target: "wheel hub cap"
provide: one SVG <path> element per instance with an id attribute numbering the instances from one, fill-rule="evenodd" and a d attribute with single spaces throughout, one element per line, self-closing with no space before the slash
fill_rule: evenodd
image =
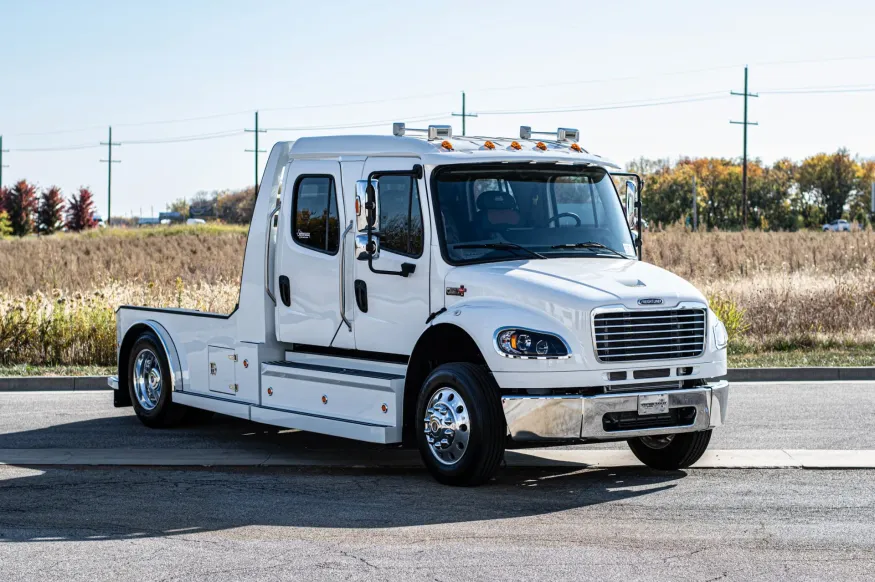
<path id="1" fill-rule="evenodd" d="M 445 387 L 437 390 L 432 396 L 425 412 L 424 425 L 425 436 L 431 453 L 441 463 L 450 465 L 459 461 L 467 450 L 471 431 L 467 405 L 459 394 L 453 388 Z"/>
<path id="2" fill-rule="evenodd" d="M 146 410 L 153 410 L 158 404 L 161 395 L 162 383 L 161 369 L 159 360 L 152 350 L 147 348 L 140 351 L 135 360 L 132 380 L 136 397 L 141 407 Z"/>

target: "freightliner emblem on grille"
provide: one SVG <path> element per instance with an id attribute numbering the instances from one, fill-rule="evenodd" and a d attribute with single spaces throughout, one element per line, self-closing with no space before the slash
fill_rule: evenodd
<path id="1" fill-rule="evenodd" d="M 663 300 L 659 298 L 645 298 L 643 299 L 639 299 L 638 302 L 639 305 L 659 305 L 663 304 Z"/>

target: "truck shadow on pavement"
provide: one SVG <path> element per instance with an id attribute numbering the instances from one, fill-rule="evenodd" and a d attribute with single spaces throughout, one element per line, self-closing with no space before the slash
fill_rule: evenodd
<path id="1" fill-rule="evenodd" d="M 435 483 L 423 468 L 379 468 L 375 469 L 268 467 L 152 467 L 7 466 L 0 469 L 0 542 L 118 540 L 175 536 L 253 526 L 329 528 L 383 528 L 446 524 L 537 516 L 652 495 L 674 488 L 685 472 L 654 472 L 645 468 L 593 469 L 583 465 L 544 469 L 503 469 L 495 480 L 480 488 L 452 488 Z M 281 449 L 334 450 L 342 446 L 347 455 L 355 455 L 355 449 L 375 449 L 380 447 L 310 434 L 271 430 L 261 426 L 220 417 L 205 426 L 158 431 L 128 425 L 133 419 L 119 417 L 90 420 L 23 432 L 0 434 L 0 449 L 50 447 L 82 448 L 96 445 L 75 436 L 98 434 L 111 427 L 157 436 L 153 446 L 221 446 L 227 440 L 243 447 L 273 445 Z M 578 512 L 568 519 L 585 519 L 586 514 Z M 104 441 L 101 446 L 119 446 Z"/>

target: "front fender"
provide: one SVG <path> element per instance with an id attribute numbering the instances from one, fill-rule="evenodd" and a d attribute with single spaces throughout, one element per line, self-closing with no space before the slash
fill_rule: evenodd
<path id="1" fill-rule="evenodd" d="M 451 324 L 462 329 L 474 340 L 492 372 L 533 372 L 566 371 L 578 368 L 584 364 L 580 346 L 576 341 L 573 333 L 556 319 L 544 313 L 523 304 L 505 300 L 478 298 L 473 298 L 454 303 L 450 308 L 432 321 L 430 325 Z M 519 327 L 549 333 L 561 337 L 570 348 L 571 357 L 564 359 L 539 360 L 510 358 L 501 354 L 495 345 L 494 338 L 495 332 L 502 327 Z"/>

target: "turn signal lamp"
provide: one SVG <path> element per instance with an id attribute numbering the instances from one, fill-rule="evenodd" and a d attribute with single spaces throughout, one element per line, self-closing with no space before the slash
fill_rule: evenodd
<path id="1" fill-rule="evenodd" d="M 512 141 L 510 145 L 510 148 L 516 150 L 521 150 L 522 148 L 522 146 L 516 141 Z"/>
<path id="2" fill-rule="evenodd" d="M 570 149 L 579 153 L 582 152 L 582 148 L 576 143 L 572 143 L 570 147 Z"/>
<path id="3" fill-rule="evenodd" d="M 357 216 L 361 216 L 361 199 L 357 197 L 355 201 L 355 211 Z"/>
<path id="4" fill-rule="evenodd" d="M 546 151 L 547 149 L 547 147 L 545 143 L 540 141 L 536 143 L 536 148 L 542 151 Z"/>
<path id="5" fill-rule="evenodd" d="M 441 147 L 449 151 L 453 151 L 453 147 L 450 141 L 445 140 L 441 143 Z"/>
<path id="6" fill-rule="evenodd" d="M 492 141 L 486 140 L 483 145 L 486 149 L 490 150 L 494 150 L 496 148 L 495 144 Z"/>

